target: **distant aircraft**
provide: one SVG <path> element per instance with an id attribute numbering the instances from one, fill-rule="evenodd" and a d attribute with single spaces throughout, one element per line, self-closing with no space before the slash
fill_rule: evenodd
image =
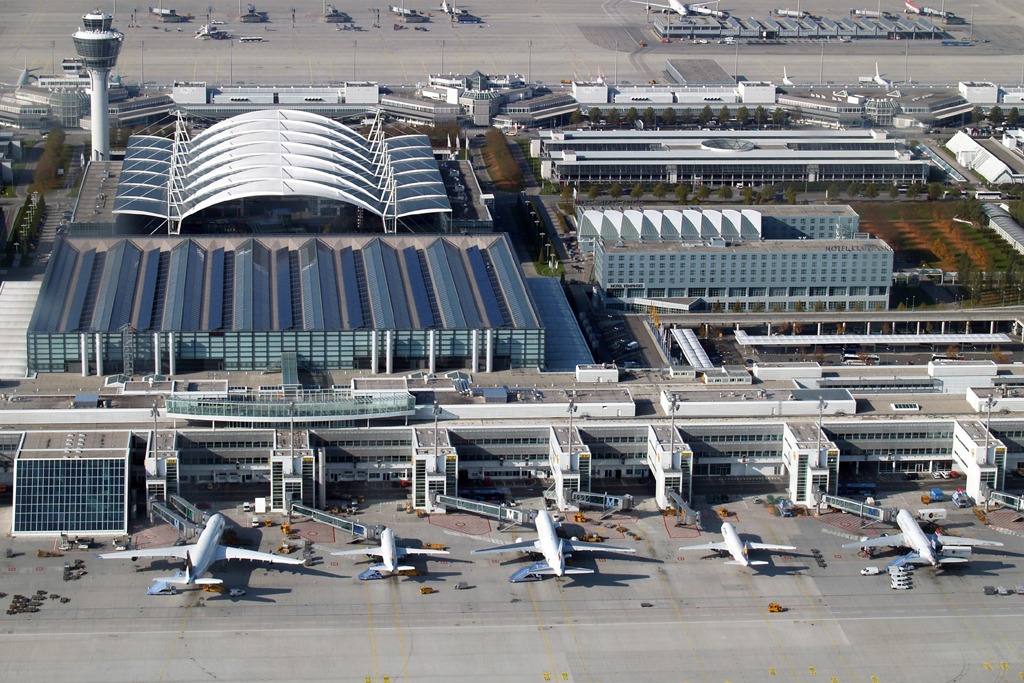
<path id="1" fill-rule="evenodd" d="M 681 547 L 680 550 L 712 550 L 727 551 L 733 558 L 724 564 L 745 566 L 768 565 L 768 561 L 752 561 L 748 559 L 748 550 L 771 550 L 780 551 L 797 549 L 793 546 L 759 543 L 747 541 L 742 541 L 731 523 L 725 521 L 722 525 L 721 531 L 723 536 L 723 541 L 719 542 Z"/>
<path id="2" fill-rule="evenodd" d="M 879 85 L 884 87 L 888 87 L 892 85 L 891 81 L 886 80 L 880 75 L 878 65 L 876 61 L 876 71 L 875 75 L 873 79 L 875 83 Z"/>
<path id="3" fill-rule="evenodd" d="M 185 570 L 172 576 L 154 579 L 154 583 L 149 590 L 150 595 L 170 584 L 188 585 L 223 584 L 221 579 L 203 577 L 214 563 L 221 560 L 235 559 L 267 562 L 292 565 L 302 565 L 304 560 L 226 546 L 220 543 L 227 522 L 223 515 L 216 513 L 208 521 L 196 544 L 192 545 L 147 549 L 138 549 L 98 554 L 101 559 L 119 559 L 130 558 L 134 560 L 141 557 L 173 557 L 186 560 Z"/>
<path id="4" fill-rule="evenodd" d="M 730 16 L 728 12 L 723 11 L 709 7 L 711 5 L 717 5 L 719 1 L 686 4 L 677 0 L 669 0 L 667 5 L 648 2 L 647 0 L 630 0 L 636 4 L 641 4 L 646 6 L 649 13 L 652 6 L 664 13 L 673 12 L 683 17 L 693 14 L 699 14 L 713 17 L 721 19 L 726 19 Z"/>
<path id="5" fill-rule="evenodd" d="M 392 529 L 385 528 L 382 533 L 380 546 L 376 548 L 365 548 L 332 552 L 331 554 L 336 556 L 349 555 L 370 555 L 382 558 L 382 562 L 368 568 L 359 575 L 359 580 L 379 579 L 402 571 L 415 569 L 411 566 L 400 565 L 396 563 L 407 555 L 447 555 L 450 551 L 397 546 Z"/>
<path id="6" fill-rule="evenodd" d="M 594 570 L 566 565 L 564 560 L 574 552 L 589 552 L 600 551 L 616 553 L 635 553 L 635 549 L 558 538 L 555 532 L 555 524 L 547 511 L 539 510 L 536 517 L 536 523 L 538 538 L 532 541 L 519 541 L 515 543 L 474 550 L 473 554 L 480 554 L 517 551 L 542 554 L 543 559 L 517 571 L 510 576 L 510 582 L 516 582 L 538 580 L 544 575 L 564 576 L 570 574 L 591 574 Z"/>
<path id="7" fill-rule="evenodd" d="M 782 81 L 784 85 L 789 86 L 793 86 L 797 85 L 788 77 L 786 66 L 783 66 L 783 79 Z"/>
<path id="8" fill-rule="evenodd" d="M 925 534 L 912 514 L 905 509 L 898 512 L 896 519 L 897 524 L 902 533 L 869 539 L 842 545 L 843 548 L 896 547 L 906 547 L 912 549 L 908 554 L 892 562 L 889 566 L 898 567 L 908 563 L 915 564 L 929 564 L 934 567 L 944 564 L 963 563 L 969 560 L 959 557 L 941 557 L 941 549 L 943 544 L 959 546 L 993 546 L 1000 547 L 1004 545 L 1000 542 L 937 534 Z"/>
<path id="9" fill-rule="evenodd" d="M 227 39 L 231 36 L 226 32 L 219 29 L 211 21 L 211 24 L 203 24 L 200 28 L 196 30 L 195 39 Z"/>

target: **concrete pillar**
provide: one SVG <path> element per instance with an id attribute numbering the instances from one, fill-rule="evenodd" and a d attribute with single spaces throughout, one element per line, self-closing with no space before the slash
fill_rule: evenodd
<path id="1" fill-rule="evenodd" d="M 377 330 L 371 330 L 371 374 L 379 374 L 379 339 Z"/>
<path id="2" fill-rule="evenodd" d="M 990 330 L 989 334 L 994 334 L 995 332 L 995 321 L 993 320 L 991 321 L 990 322 Z"/>
<path id="3" fill-rule="evenodd" d="M 153 345 L 154 367 L 154 374 L 158 375 L 161 374 L 161 343 L 159 332 L 153 332 Z"/>
<path id="4" fill-rule="evenodd" d="M 489 373 L 493 373 L 493 330 L 489 328 L 486 332 L 485 347 L 486 351 L 485 362 L 485 372 Z"/>
<path id="5" fill-rule="evenodd" d="M 471 357 L 470 368 L 473 373 L 477 372 L 478 368 L 479 344 L 479 330 L 475 329 L 472 331 L 471 344 Z"/>
<path id="6" fill-rule="evenodd" d="M 919 320 L 916 324 L 916 334 L 919 335 L 921 334 L 921 323 Z"/>
<path id="7" fill-rule="evenodd" d="M 82 369 L 82 376 L 89 376 L 89 365 L 88 342 L 88 338 L 86 333 L 80 333 L 80 353 Z"/>
<path id="8" fill-rule="evenodd" d="M 437 345 L 436 330 L 430 328 L 428 337 L 429 351 L 429 371 L 431 374 L 435 373 L 436 367 L 436 349 Z"/>
<path id="9" fill-rule="evenodd" d="M 820 336 L 821 334 L 822 336 L 822 323 L 818 321 L 817 326 L 817 330 L 816 334 Z"/>
<path id="10" fill-rule="evenodd" d="M 766 324 L 766 336 L 771 336 L 771 323 L 769 322 L 767 323 Z"/>
<path id="11" fill-rule="evenodd" d="M 95 335 L 95 348 L 97 372 L 98 377 L 104 375 L 102 346 L 102 338 L 101 333 L 97 332 Z"/>
<path id="12" fill-rule="evenodd" d="M 965 334 L 970 334 L 971 332 L 970 321 L 965 321 Z"/>
<path id="13" fill-rule="evenodd" d="M 394 347 L 393 330 L 387 330 L 385 339 L 386 349 L 385 371 L 388 375 L 393 373 L 393 355 Z"/>
<path id="14" fill-rule="evenodd" d="M 167 345 L 168 353 L 168 371 L 170 376 L 174 376 L 176 373 L 176 355 L 175 332 L 168 332 L 168 341 Z"/>
<path id="15" fill-rule="evenodd" d="M 946 331 L 946 321 L 942 321 L 940 324 L 940 333 L 945 335 Z"/>
<path id="16" fill-rule="evenodd" d="M 866 324 L 866 330 L 865 334 L 870 336 L 871 332 L 871 323 L 869 320 Z"/>

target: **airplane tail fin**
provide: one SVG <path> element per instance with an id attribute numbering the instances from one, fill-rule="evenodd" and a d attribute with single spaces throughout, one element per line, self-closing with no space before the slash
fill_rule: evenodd
<path id="1" fill-rule="evenodd" d="M 187 585 L 195 584 L 200 585 L 223 584 L 223 580 L 215 578 L 193 578 L 189 572 L 179 572 L 173 576 L 154 578 L 154 582 L 161 582 L 166 584 Z"/>
<path id="2" fill-rule="evenodd" d="M 723 564 L 741 566 L 747 566 L 766 565 L 769 563 L 766 561 L 748 561 L 746 562 L 734 560 L 728 560 Z"/>

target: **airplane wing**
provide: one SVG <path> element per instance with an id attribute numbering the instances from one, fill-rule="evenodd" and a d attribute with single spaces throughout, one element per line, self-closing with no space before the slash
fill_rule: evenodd
<path id="1" fill-rule="evenodd" d="M 370 555 L 374 556 L 383 557 L 383 553 L 382 548 L 378 546 L 379 547 L 370 547 L 350 550 L 336 551 L 331 553 L 332 556 L 366 555 Z"/>
<path id="2" fill-rule="evenodd" d="M 515 551 L 528 552 L 539 552 L 539 548 L 536 540 L 531 541 L 525 541 L 473 550 L 472 554 L 480 554 L 502 552 L 511 552 Z"/>
<path id="3" fill-rule="evenodd" d="M 880 547 L 884 547 L 907 546 L 903 534 L 893 534 L 895 535 L 882 536 L 871 539 L 865 539 L 852 543 L 844 544 L 842 548 L 857 548 Z"/>
<path id="4" fill-rule="evenodd" d="M 400 556 L 405 555 L 447 555 L 451 553 L 446 550 L 441 550 L 422 548 L 397 547 L 396 550 Z"/>
<path id="5" fill-rule="evenodd" d="M 693 545 L 680 547 L 679 550 L 728 550 L 727 545 L 723 542 L 712 542 L 712 543 Z"/>
<path id="6" fill-rule="evenodd" d="M 563 540 L 563 550 L 569 553 L 586 551 L 591 552 L 598 551 L 616 553 L 636 553 L 635 549 L 630 548 L 606 545 L 602 543 L 591 543 L 573 540 Z"/>
<path id="7" fill-rule="evenodd" d="M 96 556 L 103 559 L 134 559 L 144 557 L 172 557 L 182 559 L 186 559 L 189 548 L 195 547 L 186 545 L 187 546 L 178 546 L 147 549 L 138 549 L 105 553 L 98 553 Z"/>
<path id="8" fill-rule="evenodd" d="M 526 567 L 521 568 L 510 576 L 509 581 L 515 583 L 526 581 L 536 580 L 542 575 L 556 575 L 556 573 L 545 561 L 540 561 Z M 562 571 L 563 575 L 578 574 L 594 574 L 593 570 L 586 568 L 567 566 Z"/>
<path id="9" fill-rule="evenodd" d="M 790 550 L 796 550 L 795 546 L 773 544 L 769 544 L 752 542 L 748 542 L 747 545 L 750 549 L 761 550 L 779 551 Z"/>
<path id="10" fill-rule="evenodd" d="M 938 541 L 944 545 L 980 546 L 988 546 L 1001 547 L 1005 544 L 1001 542 L 976 539 L 954 536 L 949 536 L 937 534 L 935 536 Z"/>
<path id="11" fill-rule="evenodd" d="M 274 554 L 248 550 L 220 545 L 218 545 L 216 555 L 216 560 L 233 559 L 267 562 L 279 564 L 301 565 L 305 562 L 301 559 L 288 557 Z"/>

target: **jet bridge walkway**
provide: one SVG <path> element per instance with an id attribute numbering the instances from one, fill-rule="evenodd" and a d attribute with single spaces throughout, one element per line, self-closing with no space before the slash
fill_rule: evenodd
<path id="1" fill-rule="evenodd" d="M 174 495 L 170 495 L 167 500 L 177 512 L 183 515 L 187 520 L 196 525 L 204 526 L 208 518 L 208 514 L 180 496 Z"/>
<path id="2" fill-rule="evenodd" d="M 181 515 L 169 506 L 159 501 L 152 502 L 150 509 L 152 516 L 160 519 L 174 526 L 178 531 L 180 536 L 187 539 L 198 536 L 203 528 L 201 524 L 195 524 L 185 517 Z"/>
<path id="3" fill-rule="evenodd" d="M 596 508 L 601 511 L 600 519 L 604 519 L 617 512 L 630 509 L 632 506 L 632 496 L 628 495 L 621 496 L 617 496 L 586 491 L 573 491 L 570 498 L 579 506 L 586 506 L 590 508 Z"/>
<path id="4" fill-rule="evenodd" d="M 445 495 L 437 494 L 434 500 L 435 504 L 447 510 L 459 510 L 498 520 L 500 532 L 514 527 L 533 523 L 535 516 L 535 511 L 516 507 L 510 507 L 468 499 Z"/>
<path id="5" fill-rule="evenodd" d="M 988 497 L 988 502 L 993 503 L 997 503 L 1010 508 L 1018 512 L 1024 511 L 1024 496 L 1016 495 L 1000 491 L 991 491 Z"/>
<path id="6" fill-rule="evenodd" d="M 379 540 L 384 527 L 377 525 L 371 526 L 352 521 L 334 514 L 319 510 L 315 508 L 297 503 L 292 503 L 290 515 L 300 515 L 309 517 L 315 521 L 325 524 L 349 534 L 369 540 Z"/>
<path id="7" fill-rule="evenodd" d="M 700 512 L 693 510 L 677 491 L 671 489 L 667 489 L 666 494 L 677 514 L 682 516 L 682 524 L 700 527 L 701 521 Z"/>
<path id="8" fill-rule="evenodd" d="M 896 513 L 895 509 L 868 505 L 862 501 L 856 500 L 830 495 L 822 495 L 821 500 L 821 504 L 836 509 L 857 515 L 861 517 L 875 520 L 881 522 L 891 522 L 895 519 Z"/>

